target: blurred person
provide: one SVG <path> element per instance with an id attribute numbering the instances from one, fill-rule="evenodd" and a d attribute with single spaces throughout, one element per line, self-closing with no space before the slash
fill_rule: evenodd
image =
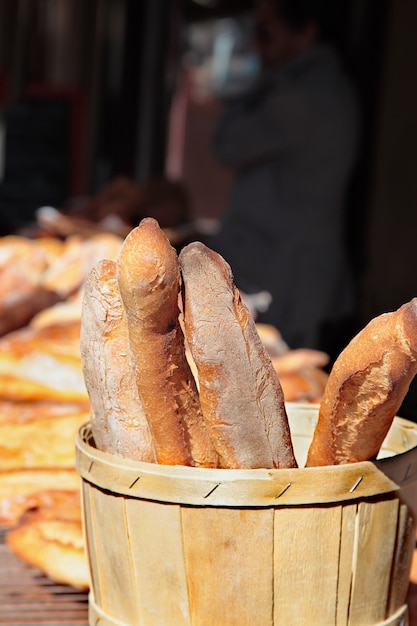
<path id="1" fill-rule="evenodd" d="M 213 145 L 216 156 L 223 165 L 233 169 L 236 175 L 219 232 L 206 242 L 231 264 L 237 286 L 258 311 L 256 320 L 275 325 L 291 348 L 304 347 L 327 350 L 331 355 L 333 338 L 337 337 L 342 347 L 355 311 L 355 289 L 346 250 L 346 193 L 355 161 L 358 139 L 359 117 L 355 91 L 344 72 L 336 51 L 324 41 L 326 8 L 321 0 L 259 0 L 255 5 L 255 44 L 262 67 L 258 82 L 249 92 L 235 100 L 225 102 L 225 109 L 214 135 Z"/>

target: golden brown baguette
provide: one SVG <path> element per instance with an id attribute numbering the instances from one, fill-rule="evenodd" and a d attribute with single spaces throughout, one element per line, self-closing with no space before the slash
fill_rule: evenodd
<path id="1" fill-rule="evenodd" d="M 338 464 L 375 459 L 384 439 L 417 371 L 417 297 L 394 312 L 383 314 L 373 319 L 358 333 L 341 353 L 332 367 L 320 406 L 318 421 L 308 455 L 306 466 L 316 466 Z"/>
<path id="2" fill-rule="evenodd" d="M 109 260 L 103 260 L 94 265 L 86 280 L 82 311 L 82 319 L 80 335 L 80 345 L 84 377 L 91 404 L 91 426 L 97 449 L 135 460 L 155 463 L 155 453 L 150 430 L 143 406 L 140 400 L 130 359 L 126 316 L 119 292 L 116 276 L 116 262 Z"/>
<path id="3" fill-rule="evenodd" d="M 184 322 L 187 341 L 198 372 L 201 405 L 211 438 L 225 468 L 296 467 L 282 392 L 279 381 L 268 354 L 257 333 L 255 324 L 234 283 L 231 268 L 222 257 L 198 241 L 183 248 L 179 256 L 183 278 Z"/>
<path id="4" fill-rule="evenodd" d="M 146 218 L 125 238 L 117 263 L 118 281 L 127 316 L 131 356 L 140 396 L 143 403 L 153 438 L 158 463 L 217 467 L 217 456 L 208 436 L 203 419 L 196 385 L 185 355 L 184 339 L 179 320 L 179 306 L 180 272 L 177 254 L 154 218 Z"/>

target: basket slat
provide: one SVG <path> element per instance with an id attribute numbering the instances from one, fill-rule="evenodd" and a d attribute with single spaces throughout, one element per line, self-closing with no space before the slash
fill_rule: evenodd
<path id="1" fill-rule="evenodd" d="M 336 626 L 345 626 L 348 622 L 350 599 L 352 580 L 352 561 L 354 549 L 355 537 L 355 523 L 357 512 L 357 504 L 349 504 L 344 506 L 342 511 L 341 530 L 340 553 L 339 558 L 337 602 L 336 613 Z"/>
<path id="2" fill-rule="evenodd" d="M 92 511 L 93 532 L 96 538 L 97 562 L 97 576 L 99 583 L 103 609 L 126 624 L 139 624 L 139 619 L 137 597 L 137 590 L 135 586 L 135 581 L 131 574 L 131 564 L 127 561 L 130 553 L 130 539 L 126 529 L 125 499 L 117 496 L 112 496 L 91 486 L 90 491 L 90 500 L 93 504 Z M 116 616 L 114 614 L 114 607 L 118 607 Z M 119 601 L 123 597 L 123 604 Z"/>
<path id="3" fill-rule="evenodd" d="M 182 517 L 184 544 L 184 555 L 188 576 L 192 622 L 193 626 L 211 626 L 225 623 L 229 626 L 272 626 L 273 569 L 273 510 L 205 509 L 187 507 L 182 509 Z M 256 602 L 254 602 L 254 589 L 256 589 Z M 236 557 L 239 553 L 238 566 Z"/>
<path id="4" fill-rule="evenodd" d="M 132 574 L 137 582 L 138 603 L 141 608 L 140 621 L 134 623 L 145 626 L 158 626 L 169 624 L 175 626 L 191 626 L 187 584 L 187 577 L 184 563 L 182 542 L 181 513 L 179 506 L 131 499 L 126 499 L 127 525 L 131 543 Z"/>
<path id="5" fill-rule="evenodd" d="M 275 572 L 283 572 L 274 579 L 274 600 L 275 624 L 288 624 L 302 626 L 306 624 L 335 624 L 335 599 L 336 595 L 340 537 L 341 506 L 332 507 L 297 509 L 282 509 L 275 513 L 274 539 L 275 547 Z M 295 559 L 293 554 L 299 554 L 301 558 Z M 324 535 L 327 541 L 322 541 Z"/>
<path id="6" fill-rule="evenodd" d="M 98 575 L 98 569 L 97 556 L 99 549 L 97 542 L 101 538 L 97 538 L 93 530 L 93 510 L 94 504 L 90 500 L 91 485 L 87 482 L 83 480 L 82 485 L 82 501 L 83 523 L 83 527 L 87 554 L 90 571 L 91 583 L 91 589 L 94 589 L 96 600 L 101 607 L 102 601 L 100 583 Z"/>
<path id="7" fill-rule="evenodd" d="M 377 623 L 385 619 L 386 606 L 381 602 L 381 598 L 388 598 L 391 570 L 387 564 L 392 563 L 394 555 L 399 507 L 399 503 L 397 499 L 377 502 L 361 502 L 358 507 L 355 532 L 355 542 L 353 560 L 353 572 L 351 600 L 348 623 L 357 626 Z"/>
<path id="8" fill-rule="evenodd" d="M 407 593 L 409 581 L 409 575 L 415 542 L 416 535 L 414 522 L 407 505 L 401 504 L 400 509 L 393 567 L 391 575 L 391 586 L 388 603 L 387 614 L 390 615 L 395 613 L 402 606 Z"/>

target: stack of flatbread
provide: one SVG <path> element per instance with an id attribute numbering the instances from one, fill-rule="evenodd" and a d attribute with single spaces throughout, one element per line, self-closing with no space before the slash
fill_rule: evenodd
<path id="1" fill-rule="evenodd" d="M 14 236 L 0 239 L 0 368 L 0 525 L 10 529 L 5 538 L 11 549 L 22 559 L 38 567 L 54 581 L 86 589 L 89 585 L 88 570 L 83 547 L 78 475 L 75 469 L 75 437 L 80 427 L 89 417 L 89 402 L 82 373 L 79 347 L 81 298 L 85 277 L 92 264 L 104 256 L 116 257 L 121 243 L 120 238 L 110 235 L 101 235 L 88 239 L 72 237 L 63 242 L 57 239 L 31 240 Z"/>
<path id="2" fill-rule="evenodd" d="M 57 582 L 68 584 L 84 589 L 88 588 L 88 572 L 83 546 L 79 492 L 79 479 L 75 469 L 74 440 L 80 426 L 89 419 L 89 405 L 83 385 L 79 359 L 76 355 L 79 330 L 73 323 L 41 330 L 26 328 L 7 335 L 0 340 L 0 525 L 10 527 L 6 540 L 11 549 L 22 559 L 38 567 Z"/>

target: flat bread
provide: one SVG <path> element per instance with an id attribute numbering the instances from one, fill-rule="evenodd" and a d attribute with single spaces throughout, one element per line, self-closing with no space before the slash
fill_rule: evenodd
<path id="1" fill-rule="evenodd" d="M 55 292 L 42 285 L 42 276 L 48 265 L 48 258 L 46 252 L 41 248 L 37 246 L 35 241 L 22 237 L 10 235 L 0 238 L 0 335 L 4 335 L 28 323 L 34 314 L 56 302 L 59 298 Z"/>
<path id="2" fill-rule="evenodd" d="M 22 560 L 38 568 L 47 576 L 57 583 L 70 585 L 86 591 L 89 587 L 89 575 L 88 564 L 84 547 L 84 541 L 81 518 L 81 506 L 79 489 L 58 490 L 54 489 L 46 490 L 26 494 L 21 499 L 21 519 L 19 525 L 12 529 L 6 536 L 6 542 L 10 549 Z M 57 483 L 61 479 L 61 487 L 65 483 L 63 472 L 59 470 L 53 473 Z M 69 472 L 66 478 L 71 481 Z M 37 473 L 32 472 L 32 477 Z M 42 474 L 38 473 L 38 479 Z"/>
<path id="3" fill-rule="evenodd" d="M 42 508 L 56 504 L 58 500 L 71 501 L 74 493 L 79 499 L 79 492 L 80 478 L 75 468 L 38 468 L 24 469 L 4 470 L 0 471 L 0 526 L 7 527 L 15 526 L 21 518 L 27 511 Z M 74 512 L 79 516 L 79 511 Z"/>
<path id="4" fill-rule="evenodd" d="M 89 411 L 89 406 L 88 401 L 82 407 L 77 403 L 74 404 L 62 402 L 48 401 L 30 402 L 5 400 L 0 398 L 0 425 L 5 423 L 22 424 L 38 419 L 43 419 L 61 417 L 67 415 L 75 414 L 81 411 Z"/>
<path id="5" fill-rule="evenodd" d="M 79 490 L 73 489 L 50 489 L 48 490 L 40 490 L 31 492 L 24 495 L 13 495 L 6 499 L 0 501 L 0 526 L 9 529 L 18 526 L 24 520 L 28 521 L 35 517 L 38 517 L 41 511 L 42 516 L 52 520 L 56 518 L 56 510 L 59 507 L 72 512 L 71 520 L 80 520 L 80 512 L 74 504 L 79 498 Z"/>
<path id="6" fill-rule="evenodd" d="M 77 411 L 66 415 L 28 420 L 22 423 L 10 422 L 4 422 L 0 424 L 0 467 L 4 469 L 61 467 L 72 469 L 75 465 L 75 438 L 80 428 L 89 418 L 89 410 L 84 407 Z"/>
<path id="7" fill-rule="evenodd" d="M 12 552 L 24 561 L 40 569 L 44 574 L 57 583 L 69 585 L 86 591 L 90 585 L 88 565 L 85 553 L 81 520 L 36 519 L 12 530 L 6 536 L 6 542 Z"/>
<path id="8" fill-rule="evenodd" d="M 78 321 L 57 327 L 37 328 L 25 327 L 7 335 L 0 339 L 0 399 L 32 401 L 58 400 L 64 402 L 84 403 L 88 401 L 88 397 L 82 372 L 81 359 L 79 345 L 79 331 L 80 325 Z"/>
<path id="9" fill-rule="evenodd" d="M 39 329 L 53 327 L 58 328 L 70 323 L 73 324 L 80 324 L 82 307 L 82 300 L 84 289 L 84 284 L 75 294 L 64 301 L 57 302 L 57 303 L 42 310 L 33 317 L 30 322 L 29 327 Z"/>
<path id="10" fill-rule="evenodd" d="M 89 271 L 94 264 L 103 259 L 116 260 L 122 243 L 121 237 L 108 233 L 102 233 L 85 239 L 75 236 L 67 238 L 65 249 L 56 261 L 47 268 L 42 277 L 42 286 L 47 290 L 58 294 L 61 299 L 66 299 L 75 293 L 83 284 Z"/>

